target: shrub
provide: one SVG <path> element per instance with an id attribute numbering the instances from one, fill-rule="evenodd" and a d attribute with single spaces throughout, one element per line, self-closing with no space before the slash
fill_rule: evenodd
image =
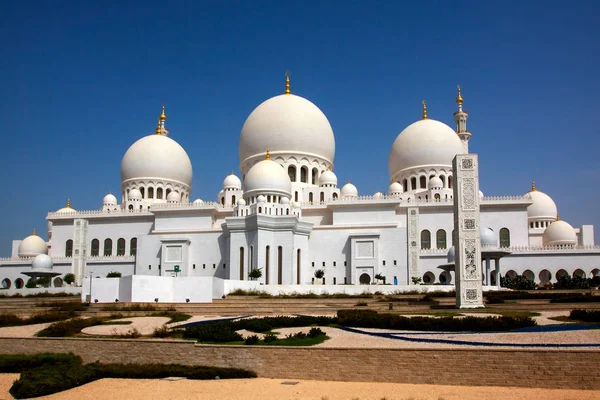
<path id="1" fill-rule="evenodd" d="M 526 327 L 535 326 L 536 322 L 531 317 L 466 317 L 462 318 L 448 317 L 437 318 L 427 317 L 407 317 L 391 314 L 379 314 L 375 311 L 369 310 L 339 310 L 338 315 L 339 323 L 346 326 L 372 328 L 404 330 L 437 331 L 475 331 L 479 332 L 502 331 L 507 331 Z"/>
<path id="2" fill-rule="evenodd" d="M 259 279 L 262 277 L 262 273 L 261 269 L 255 268 L 250 271 L 248 275 L 250 279 L 255 280 L 255 279 Z"/>
<path id="3" fill-rule="evenodd" d="M 325 335 L 325 332 L 319 328 L 317 327 L 312 327 L 309 332 L 308 335 L 308 337 L 314 337 L 322 335 Z"/>
<path id="4" fill-rule="evenodd" d="M 568 275 L 563 275 L 565 276 L 558 277 L 557 281 L 554 285 L 554 289 L 589 289 L 593 279 L 588 279 L 577 276 L 572 277 Z"/>
<path id="5" fill-rule="evenodd" d="M 74 317 L 76 314 L 72 312 L 46 311 L 48 312 L 38 313 L 33 315 L 27 318 L 21 318 L 14 314 L 0 314 L 0 327 L 15 326 L 27 325 L 44 323 L 60 321 L 68 319 Z"/>
<path id="6" fill-rule="evenodd" d="M 575 309 L 570 312 L 569 319 L 582 321 L 587 322 L 600 322 L 600 310 L 589 310 Z"/>
<path id="7" fill-rule="evenodd" d="M 148 304 L 133 304 L 126 306 L 122 306 L 116 305 L 107 305 L 102 307 L 102 311 L 139 311 L 144 312 L 155 311 L 158 309 L 154 305 Z"/>
<path id="8" fill-rule="evenodd" d="M 156 328 L 155 329 L 152 335 L 154 337 L 161 338 L 165 338 L 170 336 L 171 334 L 171 332 L 169 328 L 164 325 L 163 326 Z"/>
<path id="9" fill-rule="evenodd" d="M 66 337 L 73 336 L 81 332 L 82 329 L 92 326 L 101 324 L 106 320 L 101 318 L 93 317 L 84 319 L 80 318 L 76 318 L 64 321 L 54 323 L 45 329 L 37 333 L 36 336 L 41 337 Z"/>
<path id="10" fill-rule="evenodd" d="M 263 341 L 266 343 L 270 343 L 275 341 L 278 340 L 277 336 L 276 336 L 273 334 L 268 334 L 264 336 Z"/>
<path id="11" fill-rule="evenodd" d="M 411 280 L 414 285 L 417 285 L 421 283 L 422 282 L 422 278 L 420 277 L 412 277 Z"/>
<path id="12" fill-rule="evenodd" d="M 72 273 L 68 273 L 64 275 L 63 280 L 66 283 L 70 285 L 71 284 L 75 282 L 75 275 Z"/>
<path id="13" fill-rule="evenodd" d="M 105 276 L 108 278 L 120 278 L 122 276 L 121 272 L 111 271 Z"/>
<path id="14" fill-rule="evenodd" d="M 356 306 L 368 306 L 368 303 L 364 302 L 359 302 L 354 305 Z"/>
<path id="15" fill-rule="evenodd" d="M 213 323 L 207 323 L 189 327 L 186 327 L 183 331 L 183 338 L 192 338 L 202 342 L 229 342 L 242 341 L 243 337 L 232 329 L 231 324 L 226 322 L 217 322 Z"/>
<path id="16" fill-rule="evenodd" d="M 596 302 L 600 302 L 600 296 L 595 296 L 591 294 L 587 294 L 583 295 L 580 293 L 574 293 L 567 295 L 563 295 L 563 297 L 557 297 L 549 301 L 552 303 L 579 303 Z"/>
<path id="17" fill-rule="evenodd" d="M 317 279 L 322 279 L 325 275 L 325 271 L 321 269 L 319 269 L 314 272 L 314 277 Z"/>
<path id="18" fill-rule="evenodd" d="M 383 281 L 384 285 L 385 284 L 386 278 L 384 275 L 380 274 L 376 274 L 374 278 L 379 281 L 379 280 Z"/>
<path id="19" fill-rule="evenodd" d="M 526 278 L 526 276 L 518 275 L 513 278 L 506 276 L 501 276 L 500 279 L 501 286 L 511 289 L 518 290 L 535 290 L 536 286 L 535 282 Z"/>
<path id="20" fill-rule="evenodd" d="M 245 338 L 244 343 L 246 345 L 256 345 L 259 341 L 259 337 L 256 335 L 252 335 Z"/>
<path id="21" fill-rule="evenodd" d="M 36 288 L 38 283 L 36 278 L 30 278 L 26 283 L 25 287 L 28 288 Z"/>

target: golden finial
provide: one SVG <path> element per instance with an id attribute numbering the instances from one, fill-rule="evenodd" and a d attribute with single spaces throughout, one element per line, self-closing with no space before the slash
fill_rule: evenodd
<path id="1" fill-rule="evenodd" d="M 67 203 L 66 208 L 71 208 L 70 199 L 69 197 Z"/>
<path id="2" fill-rule="evenodd" d="M 156 134 L 159 135 L 162 133 L 162 130 L 160 118 L 159 118 L 156 129 Z"/>
<path id="3" fill-rule="evenodd" d="M 423 120 L 428 119 L 427 114 L 427 108 L 426 104 L 427 104 L 426 100 L 422 100 L 423 108 L 423 114 L 422 118 Z"/>
<path id="4" fill-rule="evenodd" d="M 162 111 L 160 116 L 159 117 L 160 120 L 162 121 L 166 120 L 165 107 L 163 103 L 162 107 Z"/>
<path id="5" fill-rule="evenodd" d="M 36 228 L 34 228 L 33 231 L 33 236 L 37 236 L 36 233 Z"/>
<path id="6" fill-rule="evenodd" d="M 265 160 L 271 160 L 270 154 L 270 150 L 268 148 L 266 151 L 266 155 Z"/>
<path id="7" fill-rule="evenodd" d="M 560 221 L 560 215 L 561 214 L 557 213 L 556 221 Z"/>
<path id="8" fill-rule="evenodd" d="M 533 180 L 532 182 L 531 189 L 532 193 L 533 191 L 537 191 L 535 186 L 535 182 Z"/>
<path id="9" fill-rule="evenodd" d="M 287 70 L 285 74 L 286 78 L 286 83 L 285 90 L 285 94 L 290 94 L 290 74 Z"/>
<path id="10" fill-rule="evenodd" d="M 463 99 L 461 95 L 461 89 L 460 85 L 457 85 L 458 92 L 456 100 L 456 102 L 458 105 L 462 105 L 463 101 Z"/>

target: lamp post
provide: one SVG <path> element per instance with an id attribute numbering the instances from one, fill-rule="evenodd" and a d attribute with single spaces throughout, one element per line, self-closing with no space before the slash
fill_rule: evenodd
<path id="1" fill-rule="evenodd" d="M 90 276 L 90 282 L 89 299 L 89 303 L 91 303 L 92 299 L 92 286 L 93 272 L 91 271 L 89 272 Z"/>

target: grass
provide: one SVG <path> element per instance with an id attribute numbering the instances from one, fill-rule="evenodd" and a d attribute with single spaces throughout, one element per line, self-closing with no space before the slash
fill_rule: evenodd
<path id="1" fill-rule="evenodd" d="M 0 314 L 0 327 L 17 326 L 45 323 L 60 321 L 69 319 L 74 317 L 77 315 L 73 312 L 48 311 L 46 312 L 38 313 L 26 318 L 22 318 L 14 314 Z"/>
<path id="2" fill-rule="evenodd" d="M 520 311 L 492 311 L 488 310 L 485 312 L 491 312 L 489 313 L 497 314 L 508 317 L 512 317 L 516 318 L 521 317 L 536 317 L 542 315 L 538 312 Z"/>
<path id="3" fill-rule="evenodd" d="M 156 316 L 167 317 L 171 319 L 166 323 L 168 324 L 185 321 L 191 318 L 191 315 L 175 311 L 161 311 L 163 312 L 159 312 L 151 314 L 151 316 Z"/>
<path id="4" fill-rule="evenodd" d="M 325 335 L 320 335 L 315 337 L 308 337 L 300 339 L 294 338 L 288 338 L 278 339 L 274 341 L 270 342 L 264 342 L 264 340 L 260 340 L 254 345 L 265 346 L 313 346 L 324 342 L 330 338 Z M 202 342 L 198 341 L 199 344 L 226 345 L 245 345 L 245 341 L 219 342 L 214 342 L 208 341 Z"/>

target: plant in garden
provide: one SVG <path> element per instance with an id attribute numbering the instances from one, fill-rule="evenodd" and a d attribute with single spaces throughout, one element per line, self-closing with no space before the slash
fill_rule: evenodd
<path id="1" fill-rule="evenodd" d="M 321 269 L 319 269 L 315 271 L 314 276 L 317 279 L 322 279 L 325 275 L 325 271 Z"/>
<path id="2" fill-rule="evenodd" d="M 71 284 L 75 282 L 75 275 L 72 273 L 68 273 L 64 276 L 63 280 L 65 283 L 70 285 Z"/>
<path id="3" fill-rule="evenodd" d="M 113 272 L 109 272 L 106 277 L 109 278 L 119 278 L 123 275 L 119 272 L 111 271 Z"/>
<path id="4" fill-rule="evenodd" d="M 258 268 L 251 270 L 248 275 L 250 279 L 254 280 L 259 279 L 262 277 L 262 270 Z"/>

